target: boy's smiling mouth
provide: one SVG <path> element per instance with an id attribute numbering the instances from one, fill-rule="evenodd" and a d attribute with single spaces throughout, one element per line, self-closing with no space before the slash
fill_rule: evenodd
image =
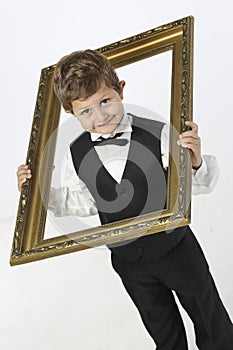
<path id="1" fill-rule="evenodd" d="M 100 124 L 99 124 L 95 127 L 103 127 L 107 125 L 112 121 L 115 116 L 113 115 L 111 116 L 109 116 L 111 117 L 107 119 L 104 123 Z"/>

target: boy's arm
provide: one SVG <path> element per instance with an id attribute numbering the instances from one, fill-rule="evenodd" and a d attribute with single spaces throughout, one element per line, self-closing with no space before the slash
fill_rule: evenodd
<path id="1" fill-rule="evenodd" d="M 48 209 L 52 211 L 55 216 L 61 216 L 72 215 L 84 217 L 91 216 L 97 214 L 98 212 L 93 198 L 86 186 L 77 175 L 75 171 L 71 157 L 70 150 L 68 150 L 65 159 L 64 180 L 64 184 L 60 187 L 57 188 L 51 187 L 49 200 Z"/>
<path id="2" fill-rule="evenodd" d="M 66 186 L 64 186 L 57 188 L 51 187 L 49 200 L 48 209 L 53 212 L 54 215 L 59 217 L 64 216 L 72 215 L 76 216 L 85 217 L 94 215 L 98 213 L 93 199 L 87 189 L 80 182 L 80 186 L 75 190 L 73 190 Z"/>
<path id="3" fill-rule="evenodd" d="M 70 155 L 69 157 L 70 152 L 68 152 L 65 163 L 65 173 L 64 186 L 57 188 L 50 187 L 50 194 L 48 208 L 50 210 L 54 213 L 55 216 L 61 216 L 74 215 L 84 217 L 93 215 L 97 214 L 97 210 L 94 199 L 83 182 L 79 179 L 74 169 L 72 161 Z M 20 165 L 17 170 L 18 190 L 21 191 L 22 186 L 25 181 L 32 178 L 32 174 L 30 170 L 27 165 Z"/>
<path id="4" fill-rule="evenodd" d="M 193 129 L 182 134 L 178 142 L 182 147 L 186 147 L 191 149 L 192 161 L 193 166 L 192 173 L 192 194 L 195 195 L 210 193 L 214 188 L 219 176 L 219 168 L 217 160 L 215 156 L 211 155 L 201 155 L 201 141 L 198 135 L 198 127 L 194 122 L 189 122 L 189 126 Z M 168 168 L 168 159 L 169 151 L 167 146 L 169 143 L 169 125 L 165 124 L 162 131 L 161 140 L 161 147 L 162 159 L 164 168 Z"/>

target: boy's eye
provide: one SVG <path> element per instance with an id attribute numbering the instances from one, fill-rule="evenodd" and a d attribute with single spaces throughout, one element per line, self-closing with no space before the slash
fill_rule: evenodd
<path id="1" fill-rule="evenodd" d="M 105 98 L 107 99 L 103 99 L 100 103 L 100 106 L 106 106 L 110 101 L 110 99 L 109 98 Z"/>
<path id="2" fill-rule="evenodd" d="M 91 114 L 91 110 L 92 109 L 88 108 L 83 110 L 79 113 L 82 114 L 80 115 L 87 116 Z"/>

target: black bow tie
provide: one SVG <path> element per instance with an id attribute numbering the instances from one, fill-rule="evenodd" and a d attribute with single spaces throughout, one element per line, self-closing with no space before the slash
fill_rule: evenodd
<path id="1" fill-rule="evenodd" d="M 128 140 L 126 139 L 117 139 L 124 133 L 122 132 L 120 133 L 116 133 L 113 137 L 105 139 L 103 136 L 99 137 L 96 141 L 92 141 L 93 145 L 95 146 L 99 146 L 110 145 L 110 144 L 114 145 L 125 146 L 128 142 Z"/>

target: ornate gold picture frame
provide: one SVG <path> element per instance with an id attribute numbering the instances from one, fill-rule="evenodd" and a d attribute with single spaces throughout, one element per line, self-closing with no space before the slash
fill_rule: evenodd
<path id="1" fill-rule="evenodd" d="M 29 144 L 26 163 L 32 171 L 33 178 L 23 184 L 19 203 L 10 261 L 11 265 L 21 264 L 77 251 L 89 248 L 122 241 L 186 225 L 190 223 L 191 181 L 191 164 L 188 150 L 177 145 L 178 134 L 186 130 L 185 121 L 192 120 L 193 23 L 193 17 L 191 16 L 158 27 L 139 34 L 97 49 L 107 57 L 116 69 L 162 53 L 171 50 L 172 54 L 170 121 L 170 141 L 169 145 L 170 153 L 167 183 L 167 193 L 166 208 L 162 211 L 139 216 L 131 220 L 121 220 L 113 223 L 50 238 L 44 238 L 44 232 L 47 214 L 47 207 L 52 174 L 54 157 L 56 146 L 56 133 L 59 123 L 61 106 L 53 90 L 53 81 L 54 65 L 42 69 Z M 50 143 L 50 147 L 46 157 L 42 157 L 44 150 L 52 134 L 54 141 Z M 41 178 L 40 170 L 42 161 L 44 171 Z"/>

